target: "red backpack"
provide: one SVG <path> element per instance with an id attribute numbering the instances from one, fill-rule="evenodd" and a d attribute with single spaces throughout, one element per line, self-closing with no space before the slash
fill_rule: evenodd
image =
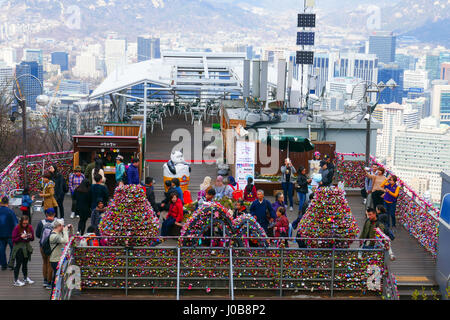
<path id="1" fill-rule="evenodd" d="M 232 196 L 234 200 L 238 201 L 239 200 L 243 199 L 244 195 L 244 193 L 243 191 L 239 189 L 239 185 L 237 182 L 236 187 L 235 187 L 231 185 L 230 186 L 233 190 Z"/>

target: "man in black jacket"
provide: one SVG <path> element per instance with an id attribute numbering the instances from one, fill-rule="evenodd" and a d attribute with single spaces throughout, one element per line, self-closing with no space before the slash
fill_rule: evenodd
<path id="1" fill-rule="evenodd" d="M 159 217 L 160 214 L 159 210 L 160 212 L 159 206 L 156 202 L 155 197 L 154 188 L 153 186 L 154 180 L 152 177 L 148 177 L 145 179 L 145 183 L 146 195 L 147 199 L 150 203 L 154 211 Z"/>
<path id="2" fill-rule="evenodd" d="M 322 176 L 322 180 L 320 183 L 321 186 L 326 187 L 330 186 L 332 182 L 332 172 L 328 169 L 328 165 L 326 161 L 321 161 L 320 165 L 322 169 L 321 172 Z"/>

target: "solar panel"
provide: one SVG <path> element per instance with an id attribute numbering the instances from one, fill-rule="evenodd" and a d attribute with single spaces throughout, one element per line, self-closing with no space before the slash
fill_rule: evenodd
<path id="1" fill-rule="evenodd" d="M 315 33 L 313 32 L 298 32 L 297 35 L 297 45 L 304 45 L 313 46 L 315 42 Z"/>
<path id="2" fill-rule="evenodd" d="M 298 14 L 298 27 L 305 28 L 315 28 L 316 22 L 316 15 L 314 14 Z"/>
<path id="3" fill-rule="evenodd" d="M 311 65 L 313 64 L 314 56 L 314 52 L 312 51 L 297 51 L 296 58 L 296 64 L 301 65 Z"/>

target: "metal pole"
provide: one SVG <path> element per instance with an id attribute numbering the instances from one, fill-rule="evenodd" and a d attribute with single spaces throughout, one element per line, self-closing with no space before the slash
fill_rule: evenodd
<path id="1" fill-rule="evenodd" d="M 280 270 L 280 297 L 282 297 L 283 296 L 282 292 L 283 288 L 283 280 L 284 262 L 284 248 L 281 248 L 281 253 Z"/>
<path id="2" fill-rule="evenodd" d="M 180 249 L 178 246 L 177 251 L 177 294 L 176 292 L 177 297 L 177 301 L 180 300 Z"/>
<path id="3" fill-rule="evenodd" d="M 332 269 L 331 282 L 330 293 L 331 297 L 333 297 L 334 285 L 335 267 L 335 248 L 333 245 L 332 254 Z"/>
<path id="4" fill-rule="evenodd" d="M 234 300 L 234 288 L 233 267 L 233 255 L 232 248 L 231 246 L 229 250 L 230 254 L 230 261 L 229 259 L 230 267 L 230 288 L 231 300 Z"/>
<path id="5" fill-rule="evenodd" d="M 27 165 L 27 136 L 26 132 L 27 128 L 26 115 L 26 102 L 27 101 L 23 100 L 19 102 L 22 108 L 22 125 L 23 145 L 23 161 L 24 181 L 24 188 L 28 187 Z"/>
<path id="6" fill-rule="evenodd" d="M 366 166 L 369 167 L 370 165 L 370 160 L 371 140 L 371 107 L 369 101 L 369 97 L 367 94 L 367 83 L 366 85 L 366 92 L 365 101 L 367 105 L 367 114 L 369 117 L 367 121 L 366 141 Z"/>
<path id="7" fill-rule="evenodd" d="M 126 256 L 126 262 L 125 266 L 126 270 L 125 280 L 126 282 L 125 286 L 126 296 L 128 296 L 128 270 L 129 272 L 128 266 L 128 262 L 129 250 L 126 246 L 125 250 Z"/>
<path id="8" fill-rule="evenodd" d="M 147 129 L 147 82 L 144 82 L 144 124 L 143 131 L 145 144 L 144 142 L 144 153 L 146 152 L 146 148 L 147 140 L 146 141 L 147 135 L 146 137 Z M 144 156 L 145 158 L 145 155 Z"/>

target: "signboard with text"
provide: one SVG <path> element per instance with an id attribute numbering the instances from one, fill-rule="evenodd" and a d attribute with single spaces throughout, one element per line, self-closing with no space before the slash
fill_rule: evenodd
<path id="1" fill-rule="evenodd" d="M 246 186 L 248 177 L 254 177 L 255 173 L 255 164 L 256 146 L 255 142 L 237 141 L 236 144 L 236 176 L 235 178 L 239 186 L 242 191 Z"/>

